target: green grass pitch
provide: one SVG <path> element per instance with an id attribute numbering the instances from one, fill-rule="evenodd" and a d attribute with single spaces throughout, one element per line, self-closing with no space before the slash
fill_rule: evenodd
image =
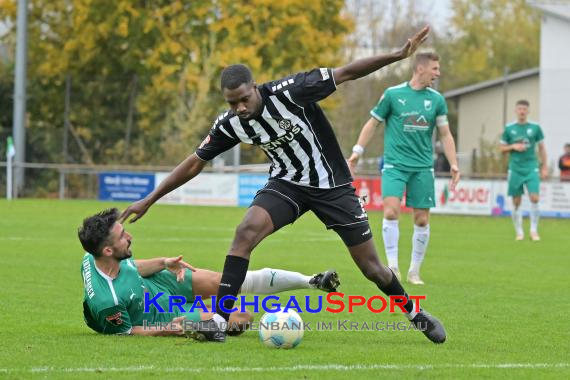
<path id="1" fill-rule="evenodd" d="M 240 337 L 229 338 L 226 344 L 198 343 L 182 338 L 157 338 L 96 335 L 82 321 L 80 264 L 83 253 L 76 236 L 77 228 L 83 218 L 107 207 L 125 208 L 126 204 L 89 201 L 22 200 L 9 202 L 2 200 L 0 204 L 0 378 L 166 378 L 309 378 L 385 377 L 422 378 L 570 378 L 569 276 L 570 270 L 570 221 L 543 219 L 540 225 L 542 241 L 535 243 L 529 241 L 515 242 L 511 222 L 508 218 L 432 216 L 430 245 L 422 274 L 427 285 L 421 287 L 403 283 L 410 294 L 426 294 L 425 308 L 444 322 L 449 340 L 443 345 L 433 345 L 418 331 L 307 331 L 301 345 L 293 350 L 271 350 L 260 343 L 256 332 L 248 332 Z M 141 221 L 125 227 L 134 235 L 132 249 L 136 259 L 184 254 L 186 261 L 198 267 L 221 270 L 234 230 L 246 209 L 155 205 Z M 263 241 L 253 254 L 250 268 L 275 267 L 311 273 L 334 267 L 339 272 L 342 284 L 339 290 L 347 294 L 371 296 L 379 292 L 359 272 L 337 236 L 324 228 L 314 216 L 306 215 L 297 222 Z M 301 314 L 306 322 L 334 322 L 347 319 L 358 322 L 397 322 L 406 320 L 401 314 L 374 314 L 360 307 L 356 312 Z M 412 222 L 409 215 L 404 215 L 400 223 L 400 265 L 403 272 L 408 269 L 411 245 Z M 370 213 L 377 248 L 383 252 L 380 229 L 381 214 Z M 308 291 L 284 294 L 309 295 L 325 294 Z"/>

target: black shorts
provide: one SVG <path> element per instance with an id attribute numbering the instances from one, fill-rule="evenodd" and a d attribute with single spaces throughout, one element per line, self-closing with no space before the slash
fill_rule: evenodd
<path id="1" fill-rule="evenodd" d="M 310 209 L 325 225 L 327 229 L 332 229 L 341 237 L 345 244 L 349 247 L 362 243 L 373 237 L 368 221 L 368 217 L 359 199 L 356 195 L 354 187 L 349 184 L 330 189 L 321 189 L 297 185 L 283 180 L 270 179 L 263 189 L 258 191 L 251 205 L 259 206 L 266 210 L 272 219 L 275 231 L 284 226 L 292 223 Z"/>

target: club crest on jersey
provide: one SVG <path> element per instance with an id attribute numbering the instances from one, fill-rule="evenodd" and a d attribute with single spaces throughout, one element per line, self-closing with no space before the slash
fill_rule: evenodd
<path id="1" fill-rule="evenodd" d="M 433 101 L 425 99 L 427 100 L 424 100 L 424 106 L 426 111 L 430 111 L 432 108 L 432 102 Z"/>
<path id="2" fill-rule="evenodd" d="M 278 121 L 278 126 L 282 129 L 286 131 L 287 131 L 291 130 L 292 126 L 292 124 L 290 120 L 286 119 L 283 119 Z"/>
<path id="3" fill-rule="evenodd" d="M 533 132 L 532 128 L 528 128 L 527 130 L 527 134 L 530 138 L 531 136 L 532 138 Z"/>

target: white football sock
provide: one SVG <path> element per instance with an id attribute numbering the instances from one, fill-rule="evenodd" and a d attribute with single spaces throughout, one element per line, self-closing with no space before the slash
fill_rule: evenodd
<path id="1" fill-rule="evenodd" d="M 412 244 L 412 251 L 411 264 L 409 272 L 419 273 L 421 265 L 424 259 L 427 248 L 429 242 L 430 234 L 430 229 L 429 224 L 423 227 L 414 225 L 414 230 Z"/>
<path id="2" fill-rule="evenodd" d="M 399 233 L 399 229 L 398 220 L 388 220 L 384 218 L 383 223 L 382 232 L 385 250 L 389 267 L 394 268 L 398 268 L 398 251 Z"/>
<path id="3" fill-rule="evenodd" d="M 538 224 L 540 215 L 539 206 L 538 202 L 536 203 L 531 203 L 530 216 L 530 232 L 533 233 L 537 233 L 538 228 Z"/>
<path id="4" fill-rule="evenodd" d="M 519 209 L 514 209 L 512 213 L 512 217 L 515 229 L 517 236 L 521 236 L 524 235 L 523 228 L 523 224 L 522 211 Z"/>
<path id="5" fill-rule="evenodd" d="M 212 316 L 212 318 L 216 323 L 219 329 L 222 330 L 226 330 L 227 328 L 228 323 L 223 317 L 216 313 Z"/>
<path id="6" fill-rule="evenodd" d="M 255 271 L 248 271 L 240 291 L 243 294 L 270 294 L 297 289 L 311 288 L 309 282 L 312 276 L 306 276 L 301 273 L 269 268 L 265 268 Z"/>

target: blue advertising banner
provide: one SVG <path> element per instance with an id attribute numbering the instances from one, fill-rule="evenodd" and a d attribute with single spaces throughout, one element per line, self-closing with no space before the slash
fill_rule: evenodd
<path id="1" fill-rule="evenodd" d="M 238 180 L 238 206 L 242 207 L 246 207 L 250 205 L 258 190 L 260 190 L 266 183 L 268 179 L 268 174 L 240 174 Z"/>
<path id="2" fill-rule="evenodd" d="M 135 201 L 143 198 L 155 189 L 155 174 L 124 173 L 118 172 L 99 173 L 99 200 L 114 201 Z"/>

